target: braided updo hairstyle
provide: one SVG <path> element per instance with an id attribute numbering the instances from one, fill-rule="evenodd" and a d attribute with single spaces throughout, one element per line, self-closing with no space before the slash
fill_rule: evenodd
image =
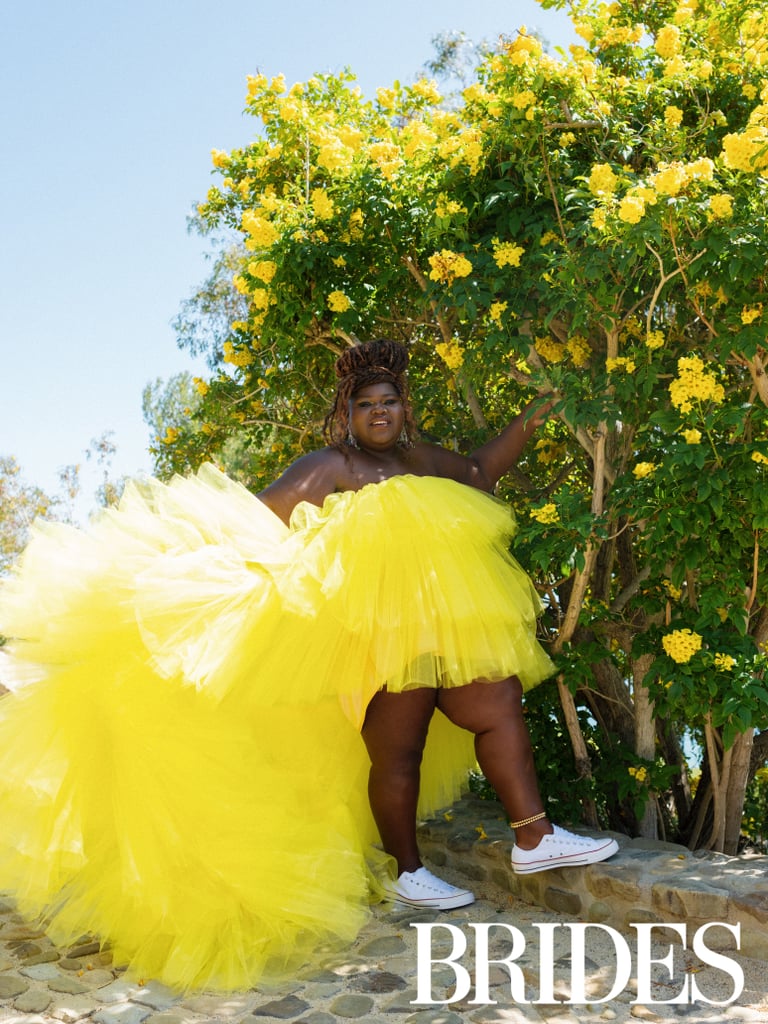
<path id="1" fill-rule="evenodd" d="M 331 446 L 346 447 L 349 433 L 349 402 L 353 395 L 362 388 L 372 384 L 391 383 L 403 402 L 405 414 L 405 432 L 407 446 L 411 447 L 418 435 L 411 405 L 406 375 L 409 358 L 408 348 L 400 342 L 386 339 L 377 339 L 372 341 L 355 345 L 344 351 L 336 361 L 335 370 L 338 382 L 334 403 L 326 416 L 323 427 L 324 436 Z"/>

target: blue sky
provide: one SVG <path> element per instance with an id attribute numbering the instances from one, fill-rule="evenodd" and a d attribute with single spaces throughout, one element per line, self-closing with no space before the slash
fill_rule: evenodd
<path id="1" fill-rule="evenodd" d="M 1 12 L 0 106 L 3 245 L 0 249 L 0 351 L 3 385 L 0 406 L 0 455 L 16 456 L 25 480 L 56 493 L 59 467 L 81 462 L 84 493 L 79 508 L 91 508 L 96 468 L 84 458 L 92 438 L 113 430 L 114 473 L 150 472 L 149 434 L 141 415 L 141 392 L 148 381 L 202 368 L 176 347 L 171 322 L 182 302 L 206 275 L 205 241 L 187 233 L 186 217 L 212 184 L 210 151 L 246 144 L 258 128 L 253 119 L 242 115 L 248 73 L 284 74 L 289 83 L 350 66 L 366 96 L 395 79 L 412 82 L 432 53 L 431 38 L 445 30 L 463 30 L 472 40 L 491 39 L 525 25 L 539 30 L 553 47 L 576 40 L 565 14 L 544 10 L 533 0 L 390 0 L 382 6 L 343 0 L 277 2 L 216 0 L 44 0 L 34 4 L 8 3 Z"/>

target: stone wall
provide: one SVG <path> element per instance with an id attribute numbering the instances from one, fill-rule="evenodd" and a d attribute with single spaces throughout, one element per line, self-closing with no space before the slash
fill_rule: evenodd
<path id="1" fill-rule="evenodd" d="M 693 930 L 712 921 L 741 926 L 741 951 L 745 956 L 768 961 L 768 857 L 747 855 L 739 857 L 710 854 L 669 843 L 635 839 L 612 833 L 620 845 L 619 853 L 605 862 L 582 868 L 571 867 L 518 877 L 511 869 L 510 856 L 513 838 L 500 804 L 468 795 L 443 815 L 422 823 L 419 828 L 419 848 L 434 865 L 448 865 L 470 881 L 489 881 L 529 903 L 625 931 L 634 923 L 646 922 L 687 923 Z M 733 936 L 725 930 L 712 928 L 706 935 L 709 948 L 733 949 Z"/>

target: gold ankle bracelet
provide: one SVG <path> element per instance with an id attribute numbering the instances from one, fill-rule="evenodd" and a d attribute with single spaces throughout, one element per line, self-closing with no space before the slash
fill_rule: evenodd
<path id="1" fill-rule="evenodd" d="M 535 815 L 516 822 L 510 822 L 510 828 L 515 829 L 526 826 L 547 817 L 547 812 L 543 811 Z"/>

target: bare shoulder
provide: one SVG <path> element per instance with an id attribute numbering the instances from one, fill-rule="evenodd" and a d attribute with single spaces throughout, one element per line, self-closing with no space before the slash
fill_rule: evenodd
<path id="1" fill-rule="evenodd" d="M 345 474 L 345 462 L 343 454 L 337 449 L 329 447 L 306 454 L 289 466 L 279 478 L 258 494 L 259 498 L 287 524 L 294 508 L 300 501 L 307 501 L 320 506 L 328 495 L 337 490 Z"/>

